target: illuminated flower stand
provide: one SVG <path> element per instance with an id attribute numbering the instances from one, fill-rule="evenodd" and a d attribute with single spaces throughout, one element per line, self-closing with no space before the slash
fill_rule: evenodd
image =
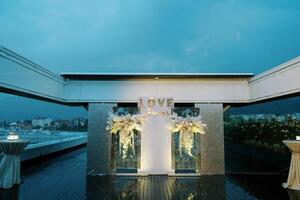
<path id="1" fill-rule="evenodd" d="M 116 172 L 121 171 L 130 171 L 139 167 L 138 158 L 140 154 L 135 143 L 139 143 L 136 137 L 138 132 L 141 132 L 143 121 L 143 117 L 138 114 L 128 114 L 119 116 L 118 114 L 110 113 L 108 118 L 106 130 L 109 131 L 112 136 L 113 147 L 112 150 L 112 159 L 113 163 L 112 167 Z M 119 144 L 114 144 L 117 140 Z"/>
<path id="2" fill-rule="evenodd" d="M 197 173 L 197 160 L 199 159 L 193 150 L 196 148 L 195 141 L 195 136 L 199 134 L 206 134 L 207 125 L 202 122 L 201 116 L 193 116 L 191 115 L 179 116 L 174 112 L 171 116 L 171 123 L 169 129 L 172 134 L 178 134 L 178 142 L 174 142 L 174 149 L 178 145 L 178 150 L 172 149 L 173 156 L 173 169 L 180 171 L 186 171 L 195 170 Z M 196 166 L 192 170 L 193 161 Z M 179 155 L 175 155 L 177 151 L 179 151 Z M 175 143 L 178 143 L 176 146 Z"/>
<path id="3" fill-rule="evenodd" d="M 20 174 L 20 156 L 21 154 L 29 143 L 29 141 L 25 140 L 21 140 L 17 134 L 13 132 L 10 132 L 6 140 L 0 140 L 0 152 L 3 152 L 3 157 L 0 164 L 0 170 L 1 174 L 0 179 L 0 188 L 10 188 L 15 184 L 19 184 L 21 183 Z"/>

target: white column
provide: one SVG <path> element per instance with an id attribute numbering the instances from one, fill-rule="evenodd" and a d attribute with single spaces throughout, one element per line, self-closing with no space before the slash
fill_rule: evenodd
<path id="1" fill-rule="evenodd" d="M 167 128 L 170 118 L 170 116 L 154 116 L 150 115 L 146 117 L 146 118 L 141 139 L 141 169 L 138 171 L 142 173 L 155 174 L 169 174 L 174 172 L 171 167 L 171 135 Z"/>
<path id="2" fill-rule="evenodd" d="M 158 114 L 160 113 L 152 114 L 148 114 L 149 110 L 147 106 L 143 108 L 145 109 L 141 109 L 141 114 L 145 115 L 145 122 L 143 127 L 143 131 L 141 137 L 141 169 L 139 169 L 138 173 L 157 174 L 170 174 L 175 172 L 172 170 L 171 155 L 171 134 L 168 129 L 168 127 L 170 120 L 170 114 L 171 107 L 167 108 L 167 114 Z M 162 111 L 162 109 L 159 110 Z"/>

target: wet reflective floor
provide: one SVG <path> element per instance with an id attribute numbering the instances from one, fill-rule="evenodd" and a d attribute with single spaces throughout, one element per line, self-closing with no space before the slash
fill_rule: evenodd
<path id="1" fill-rule="evenodd" d="M 180 177 L 156 176 L 135 177 L 129 176 L 97 177 L 85 176 L 86 156 L 86 148 L 82 148 L 77 150 L 49 160 L 33 166 L 22 171 L 22 179 L 24 183 L 11 189 L 4 190 L 0 190 L 0 199 L 9 200 L 17 199 L 36 200 L 60 199 L 63 200 L 77 200 L 86 199 L 90 200 L 105 199 L 147 199 L 151 200 L 170 199 L 187 199 L 185 200 L 200 199 L 216 200 L 223 199 L 264 199 L 269 200 L 278 199 L 282 200 L 287 199 L 300 199 L 300 193 L 290 190 L 286 190 L 281 187 L 281 183 L 285 181 L 287 176 L 286 174 L 240 174 L 221 176 Z M 235 161 L 227 160 L 233 162 L 240 160 L 235 157 Z M 239 165 L 232 163 L 235 168 Z"/>

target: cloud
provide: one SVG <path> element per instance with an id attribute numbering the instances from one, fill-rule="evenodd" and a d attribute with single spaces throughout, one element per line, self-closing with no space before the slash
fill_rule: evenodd
<path id="1" fill-rule="evenodd" d="M 300 21 L 295 19 L 300 19 L 300 2 L 295 0 L 289 1 L 235 1 L 231 0 L 219 1 L 192 1 L 168 0 L 164 1 L 156 0 L 151 1 L 89 0 L 83 2 L 78 0 L 56 1 L 51 0 L 39 1 L 11 1 L 5 0 L 0 2 L 0 43 L 5 46 L 55 72 L 80 71 L 138 71 L 157 72 L 161 71 L 180 72 L 185 70 L 191 72 L 259 72 L 299 55 L 300 42 L 299 38 L 300 32 Z"/>

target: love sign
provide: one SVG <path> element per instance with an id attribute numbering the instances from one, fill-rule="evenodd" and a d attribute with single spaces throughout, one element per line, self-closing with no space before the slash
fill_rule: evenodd
<path id="1" fill-rule="evenodd" d="M 173 98 L 169 98 L 159 97 L 156 98 L 152 97 L 144 97 L 146 98 L 141 98 L 139 101 L 139 106 L 141 110 L 141 113 L 144 113 L 152 115 L 166 115 L 170 114 L 171 110 L 174 106 L 174 102 Z"/>

